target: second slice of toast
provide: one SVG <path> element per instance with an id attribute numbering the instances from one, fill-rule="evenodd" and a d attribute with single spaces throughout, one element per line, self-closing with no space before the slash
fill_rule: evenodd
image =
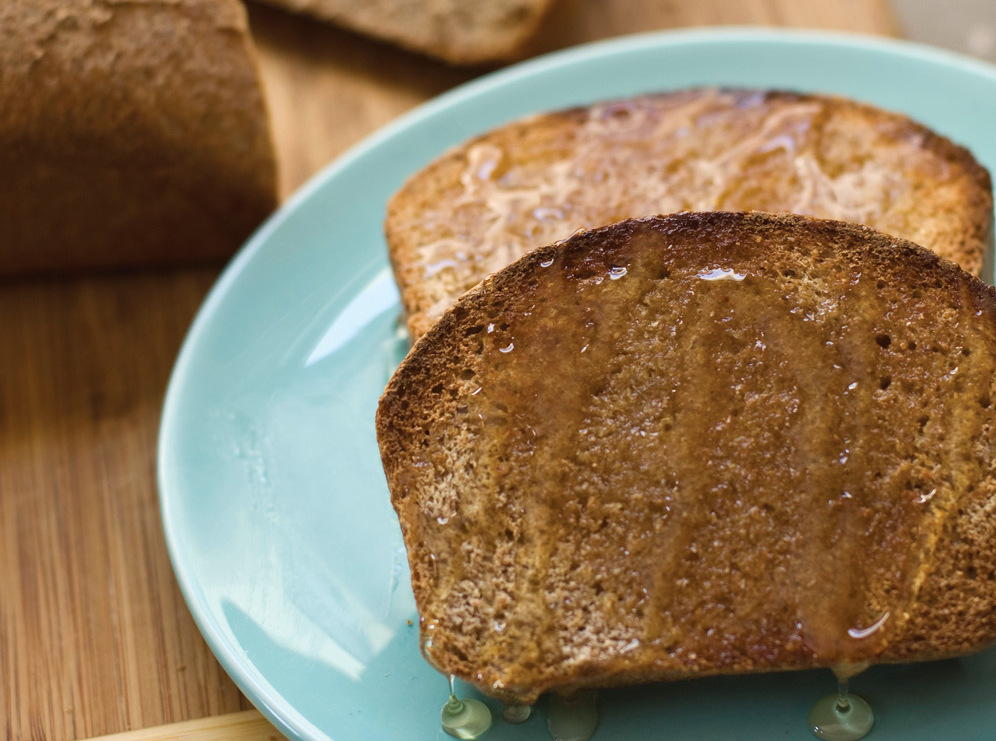
<path id="1" fill-rule="evenodd" d="M 711 210 L 789 212 L 859 223 L 927 247 L 977 274 L 993 223 L 990 177 L 967 150 L 903 116 L 841 98 L 765 91 L 701 89 L 642 97 L 535 116 L 510 123 L 450 151 L 410 179 L 390 203 L 385 226 L 390 252 L 413 339 L 425 332 L 461 293 L 532 249 L 568 236 L 576 230 L 655 213 Z"/>

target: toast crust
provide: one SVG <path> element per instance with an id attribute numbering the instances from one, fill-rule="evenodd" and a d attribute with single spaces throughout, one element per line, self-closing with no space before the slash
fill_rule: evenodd
<path id="1" fill-rule="evenodd" d="M 992 198 L 990 176 L 968 151 L 904 116 L 842 98 L 774 91 L 698 89 L 641 97 L 534 116 L 507 124 L 451 150 L 408 180 L 389 204 L 385 227 L 389 251 L 413 338 L 419 337 L 464 290 L 533 249 L 568 236 L 575 231 L 647 214 L 710 210 L 788 212 L 860 223 L 928 247 L 977 275 L 992 230 Z"/>
<path id="2" fill-rule="evenodd" d="M 799 216 L 711 212 L 632 220 L 579 234 L 522 258 L 466 293 L 414 347 L 393 376 L 377 408 L 377 434 L 388 483 L 405 538 L 427 659 L 444 673 L 452 673 L 505 700 L 530 703 L 542 692 L 726 674 L 831 666 L 849 672 L 866 664 L 935 659 L 976 651 L 996 641 L 996 373 L 996 291 L 922 247 L 854 225 Z"/>

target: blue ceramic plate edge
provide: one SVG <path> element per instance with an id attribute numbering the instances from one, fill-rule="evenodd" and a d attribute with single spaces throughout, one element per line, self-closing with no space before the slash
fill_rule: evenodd
<path id="1" fill-rule="evenodd" d="M 709 42 L 792 43 L 801 45 L 813 41 L 839 46 L 894 53 L 954 68 L 996 80 L 996 67 L 956 53 L 912 42 L 850 32 L 776 29 L 745 26 L 728 26 L 640 33 L 584 44 L 546 54 L 470 80 L 412 109 L 359 142 L 314 175 L 259 227 L 226 266 L 201 305 L 183 342 L 168 383 L 159 430 L 157 456 L 157 476 L 162 523 L 168 554 L 184 600 L 209 648 L 241 691 L 283 734 L 295 739 L 328 737 L 304 718 L 257 673 L 244 665 L 239 647 L 228 643 L 209 607 L 196 592 L 196 580 L 184 561 L 181 532 L 173 520 L 168 492 L 174 490 L 173 473 L 167 460 L 176 432 L 174 421 L 195 347 L 214 313 L 244 269 L 269 240 L 271 234 L 328 181 L 352 163 L 402 131 L 465 98 L 476 96 L 520 79 L 584 59 L 666 44 L 675 45 Z"/>

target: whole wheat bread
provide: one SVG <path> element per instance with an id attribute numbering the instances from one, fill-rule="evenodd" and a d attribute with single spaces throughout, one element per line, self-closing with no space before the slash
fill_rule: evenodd
<path id="1" fill-rule="evenodd" d="M 850 673 L 870 662 L 903 662 L 951 656 L 982 648 L 996 637 L 996 290 L 925 249 L 863 227 L 807 217 L 712 212 L 632 220 L 587 232 L 529 254 L 465 294 L 415 346 L 393 376 L 377 408 L 377 431 L 384 467 L 407 547 L 426 658 L 437 667 L 508 701 L 531 702 L 540 692 L 709 675 L 831 666 Z"/>
<path id="2" fill-rule="evenodd" d="M 463 0 L 363 0 L 265 0 L 267 3 L 306 13 L 318 18 L 457 64 L 475 64 L 512 59 L 519 56 L 551 4 L 551 0 L 476 0 L 470 3 Z"/>
<path id="3" fill-rule="evenodd" d="M 236 0 L 36 0 L 0 3 L 0 142 L 0 274 L 218 260 L 230 255 L 275 206 L 277 198 L 275 158 L 244 7 Z"/>
<path id="4" fill-rule="evenodd" d="M 841 98 L 761 91 L 705 89 L 650 96 L 531 117 L 501 127 L 452 150 L 412 177 L 390 202 L 386 224 L 387 242 L 413 337 L 422 334 L 461 293 L 530 250 L 568 236 L 574 231 L 656 213 L 716 210 L 791 212 L 861 223 L 930 248 L 975 273 L 979 269 L 992 222 L 992 195 L 988 173 L 963 149 L 905 117 Z"/>

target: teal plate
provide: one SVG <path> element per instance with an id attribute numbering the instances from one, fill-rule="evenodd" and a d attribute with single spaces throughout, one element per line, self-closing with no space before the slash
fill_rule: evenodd
<path id="1" fill-rule="evenodd" d="M 981 63 L 914 45 L 854 36 L 729 29 L 640 35 L 571 49 L 506 69 L 449 92 L 395 122 L 325 169 L 259 230 L 225 272 L 200 311 L 177 362 L 165 404 L 159 451 L 161 506 L 168 546 L 185 598 L 208 643 L 241 690 L 291 738 L 345 741 L 443 739 L 437 716 L 446 695 L 444 680 L 423 661 L 418 651 L 416 618 L 402 542 L 380 465 L 372 420 L 378 395 L 407 347 L 397 323 L 399 307 L 381 236 L 385 203 L 403 180 L 452 144 L 522 114 L 635 93 L 706 84 L 771 87 L 840 93 L 909 114 L 968 147 L 991 169 L 996 168 L 996 70 Z M 730 677 L 603 692 L 598 740 L 619 741 L 655 736 L 678 739 L 806 739 L 805 714 L 813 701 L 833 687 L 829 671 Z M 996 739 L 996 651 L 926 665 L 874 668 L 852 683 L 872 703 L 879 717 L 871 739 Z M 523 726 L 495 723 L 487 741 L 547 739 L 542 708 Z"/>

